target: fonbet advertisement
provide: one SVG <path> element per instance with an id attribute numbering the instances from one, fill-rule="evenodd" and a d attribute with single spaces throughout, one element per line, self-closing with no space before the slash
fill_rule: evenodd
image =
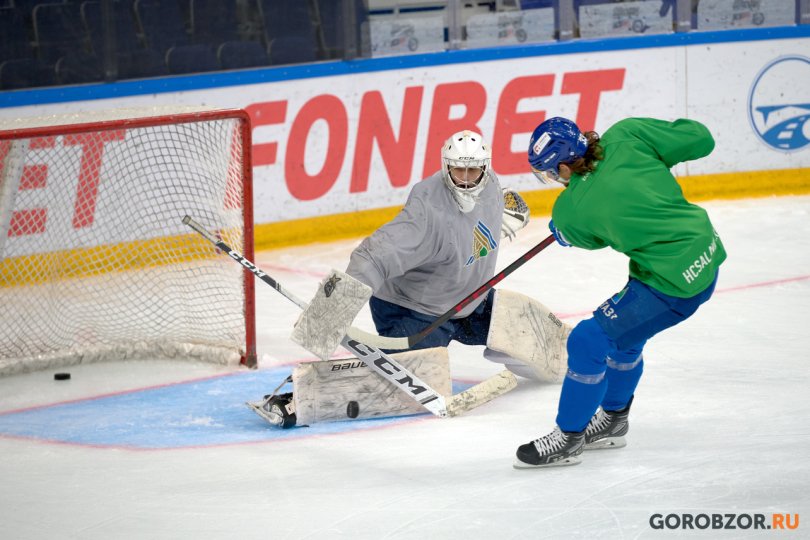
<path id="1" fill-rule="evenodd" d="M 254 223 L 267 224 L 296 219 L 403 205 L 410 186 L 439 169 L 441 143 L 454 132 L 464 129 L 477 130 L 492 143 L 494 168 L 505 185 L 521 190 L 543 189 L 528 171 L 525 154 L 531 130 L 549 116 L 573 117 L 582 129 L 602 131 L 626 116 L 646 116 L 670 119 L 689 117 L 706 123 L 718 144 L 709 158 L 677 166 L 679 176 L 810 168 L 810 59 L 800 52 L 810 50 L 810 39 L 774 40 L 545 56 L 389 70 L 337 76 L 21 108 L 0 109 L 1 117 L 73 113 L 114 108 L 173 104 L 246 109 L 253 123 Z M 73 185 L 55 186 L 44 177 L 25 189 L 56 189 L 69 193 L 80 187 L 83 154 L 71 137 L 58 137 L 49 143 L 67 149 L 58 159 L 75 161 Z M 126 129 L 98 147 L 100 171 L 119 147 L 128 143 Z M 39 167 L 47 175 L 47 163 L 40 163 L 43 154 L 29 152 L 26 165 Z M 68 211 L 73 212 L 73 196 L 41 198 L 65 203 Z M 96 216 L 74 221 L 77 225 L 104 222 Z M 30 233 L 39 235 L 48 223 L 43 219 Z M 98 201 L 95 212 L 114 206 Z M 14 213 L 30 210 L 14 207 Z"/>

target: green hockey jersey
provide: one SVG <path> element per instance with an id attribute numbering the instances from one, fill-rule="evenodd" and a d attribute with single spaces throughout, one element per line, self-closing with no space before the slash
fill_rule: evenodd
<path id="1" fill-rule="evenodd" d="M 630 276 L 668 295 L 684 298 L 699 294 L 713 281 L 718 267 L 726 259 L 726 252 L 704 209 L 688 202 L 670 170 L 677 163 L 707 156 L 714 149 L 714 140 L 706 127 L 698 122 L 682 119 L 673 122 L 644 118 L 628 118 L 617 123 L 606 131 L 601 140 L 604 156 L 593 172 L 582 175 L 573 174 L 567 187 L 560 195 L 553 206 L 552 217 L 555 225 L 572 245 L 590 250 L 610 247 L 628 256 Z"/>

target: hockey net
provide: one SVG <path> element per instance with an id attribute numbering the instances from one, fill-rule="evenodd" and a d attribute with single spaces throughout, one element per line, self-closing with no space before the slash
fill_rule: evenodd
<path id="1" fill-rule="evenodd" d="M 95 361 L 140 358 L 175 358 L 255 366 L 255 329 L 253 276 L 183 225 L 181 220 L 187 213 L 221 236 L 227 243 L 253 259 L 252 199 L 249 119 L 243 111 L 118 111 L 77 116 L 0 120 L 0 366 L 0 375 Z"/>

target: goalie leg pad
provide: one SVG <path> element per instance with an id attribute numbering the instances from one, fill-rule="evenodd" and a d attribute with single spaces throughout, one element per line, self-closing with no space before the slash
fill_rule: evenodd
<path id="1" fill-rule="evenodd" d="M 371 297 L 372 291 L 370 287 L 346 274 L 335 269 L 319 285 L 315 296 L 297 320 L 290 339 L 322 359 L 326 361 L 339 345 L 355 317 Z"/>
<path id="2" fill-rule="evenodd" d="M 426 409 L 398 388 L 381 377 L 364 362 L 356 358 L 299 364 L 293 371 L 293 396 L 298 425 L 363 418 L 401 416 L 424 413 Z M 442 347 L 397 353 L 389 355 L 442 395 L 448 396 L 452 394 L 452 390 L 447 349 Z"/>
<path id="3" fill-rule="evenodd" d="M 560 383 L 564 378 L 567 368 L 568 356 L 566 346 L 571 327 L 561 321 L 543 304 L 527 296 L 511 291 L 498 289 L 495 294 L 489 334 L 487 340 L 487 347 L 521 362 L 529 371 L 530 377 L 544 382 Z M 525 376 L 526 369 L 512 369 L 510 362 L 492 358 L 504 364 L 516 373 Z"/>

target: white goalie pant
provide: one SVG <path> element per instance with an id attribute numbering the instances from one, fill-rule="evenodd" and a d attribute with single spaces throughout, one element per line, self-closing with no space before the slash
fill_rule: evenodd
<path id="1" fill-rule="evenodd" d="M 425 408 L 400 389 L 384 379 L 357 357 L 341 360 L 316 361 L 300 364 L 293 369 L 293 396 L 298 426 L 321 422 L 410 415 L 426 412 Z M 394 354 L 389 355 L 442 395 L 448 396 L 452 394 L 448 354 L 446 348 L 438 347 Z"/>
<path id="2" fill-rule="evenodd" d="M 567 370 L 567 340 L 572 328 L 561 321 L 543 304 L 527 296 L 511 291 L 497 289 L 495 294 L 486 349 L 484 355 L 488 360 L 504 364 L 513 373 L 528 378 L 545 382 L 558 383 L 562 382 Z"/>

